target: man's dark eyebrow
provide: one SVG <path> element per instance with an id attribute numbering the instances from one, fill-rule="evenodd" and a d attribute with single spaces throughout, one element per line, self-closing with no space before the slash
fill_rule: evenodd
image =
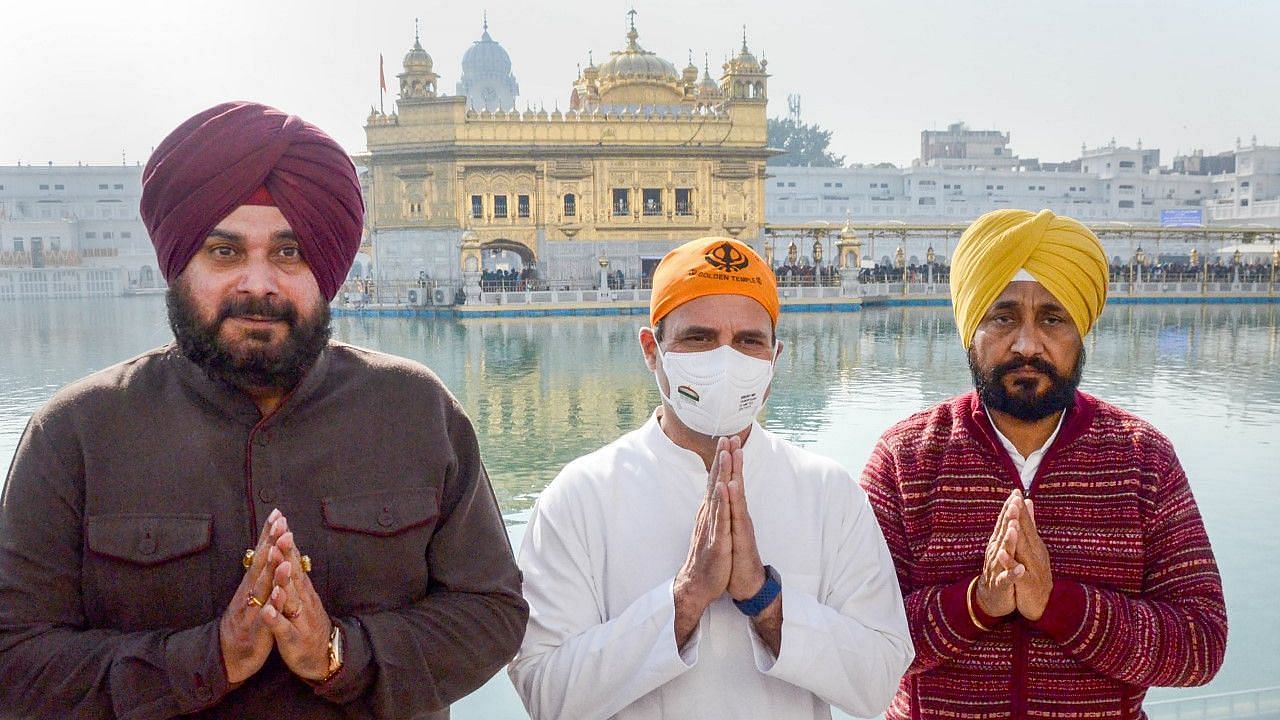
<path id="1" fill-rule="evenodd" d="M 208 233 L 207 238 L 215 238 L 241 244 L 245 242 L 245 238 L 242 234 L 219 228 L 214 228 Z M 298 241 L 296 233 L 290 229 L 283 229 L 272 234 L 271 239 L 275 241 L 287 240 L 292 241 Z"/>
<path id="2" fill-rule="evenodd" d="M 219 228 L 213 228 L 207 235 L 206 239 L 210 239 L 214 238 L 242 244 L 246 238 L 241 234 Z"/>
<path id="3" fill-rule="evenodd" d="M 752 339 L 764 339 L 769 336 L 763 331 L 754 329 L 745 329 L 737 332 L 733 335 L 735 340 Z"/>
<path id="4" fill-rule="evenodd" d="M 1051 300 L 1040 303 L 1034 308 L 1036 312 L 1063 313 L 1067 311 L 1061 304 L 1056 301 Z M 1005 310 L 1016 309 L 1022 304 L 1016 300 L 1005 300 L 998 301 L 992 305 L 989 312 Z"/>
<path id="5" fill-rule="evenodd" d="M 676 337 L 686 337 L 694 335 L 715 335 L 719 332 L 714 328 L 706 326 L 701 326 L 692 325 L 682 328 Z"/>

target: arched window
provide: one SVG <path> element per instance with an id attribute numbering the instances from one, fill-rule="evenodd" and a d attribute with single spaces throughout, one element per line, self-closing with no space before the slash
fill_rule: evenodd
<path id="1" fill-rule="evenodd" d="M 566 217 L 576 217 L 576 196 L 572 193 L 567 193 L 564 197 L 564 208 L 563 215 Z"/>

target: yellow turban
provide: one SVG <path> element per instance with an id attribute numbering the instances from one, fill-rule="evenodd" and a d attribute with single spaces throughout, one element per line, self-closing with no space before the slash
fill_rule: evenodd
<path id="1" fill-rule="evenodd" d="M 1019 271 L 1024 269 L 1043 285 L 1068 311 L 1082 337 L 1091 330 L 1106 301 L 1109 266 L 1098 238 L 1080 222 L 1043 209 L 1038 213 L 1016 209 L 1002 209 L 983 214 L 964 232 L 953 254 L 950 285 L 953 310 L 964 348 L 968 348 L 982 317 Z"/>

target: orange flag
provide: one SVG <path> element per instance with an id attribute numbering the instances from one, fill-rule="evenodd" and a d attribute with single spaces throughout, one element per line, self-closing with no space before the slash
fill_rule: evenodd
<path id="1" fill-rule="evenodd" d="M 380 89 L 381 91 L 385 93 L 387 88 L 385 78 L 385 73 L 383 56 L 380 52 L 379 59 Z"/>

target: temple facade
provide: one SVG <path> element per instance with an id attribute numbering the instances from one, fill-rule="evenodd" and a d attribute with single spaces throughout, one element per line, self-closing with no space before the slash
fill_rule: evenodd
<path id="1" fill-rule="evenodd" d="M 508 102 L 518 90 L 507 53 L 485 32 L 464 59 L 457 96 L 440 95 L 433 61 L 418 38 L 404 60 L 394 112 L 371 111 L 366 124 L 368 154 L 357 158 L 366 195 L 369 252 L 381 280 L 400 281 L 425 277 L 439 283 L 464 283 L 464 274 L 496 270 L 521 273 L 543 287 L 588 287 L 598 283 L 604 269 L 628 286 L 644 284 L 659 259 L 674 245 L 709 234 L 733 236 L 759 247 L 763 222 L 767 123 L 767 63 L 750 52 L 744 34 L 740 51 L 724 63 L 716 80 L 707 64 L 680 68 L 641 46 L 633 12 L 623 45 L 597 66 L 592 56 L 569 85 L 566 107 L 527 106 L 521 111 Z M 484 74 L 478 71 L 480 56 L 486 57 Z"/>

